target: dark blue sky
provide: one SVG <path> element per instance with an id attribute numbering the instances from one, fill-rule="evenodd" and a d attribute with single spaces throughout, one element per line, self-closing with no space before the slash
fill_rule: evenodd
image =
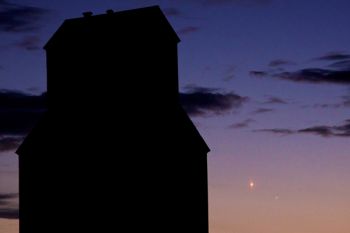
<path id="1" fill-rule="evenodd" d="M 40 112 L 40 97 L 31 97 L 27 94 L 38 95 L 45 91 L 46 81 L 45 54 L 42 48 L 65 18 L 80 17 L 83 11 L 92 11 L 96 14 L 104 13 L 106 9 L 122 10 L 157 4 L 162 8 L 181 39 L 179 46 L 179 79 L 184 105 L 213 151 L 209 155 L 210 228 L 212 233 L 238 232 L 243 233 L 264 233 L 285 232 L 346 233 L 350 231 L 349 218 L 350 188 L 348 184 L 350 160 L 349 150 L 350 124 L 350 0 L 327 1 L 323 0 L 294 1 L 260 0 L 160 0 L 156 1 L 124 0 L 63 0 L 59 1 L 29 0 L 0 0 L 0 87 L 3 91 L 0 96 L 1 112 L 9 111 L 8 103 L 17 95 L 29 100 L 30 106 L 34 112 Z M 20 137 L 25 135 L 0 124 L 0 149 L 4 148 L 0 154 L 0 193 L 18 193 L 16 160 L 13 150 Z M 26 112 L 16 117 L 23 130 L 26 120 L 33 116 Z M 251 179 L 256 183 L 256 190 L 247 191 L 247 185 Z M 7 210 L 0 200 L 0 214 Z M 202 96 L 202 101 L 195 101 L 195 96 Z"/>

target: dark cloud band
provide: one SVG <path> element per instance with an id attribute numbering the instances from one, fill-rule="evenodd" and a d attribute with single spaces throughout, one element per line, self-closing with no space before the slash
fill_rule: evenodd
<path id="1" fill-rule="evenodd" d="M 350 83 L 350 70 L 340 70 L 320 69 L 316 68 L 314 69 L 310 68 L 312 69 L 303 69 L 299 71 L 293 72 L 283 72 L 278 74 L 272 75 L 280 79 L 287 80 L 295 82 L 302 82 L 318 84 L 319 83 L 327 83 L 342 84 L 349 85 Z"/>
<path id="2" fill-rule="evenodd" d="M 18 194 L 14 193 L 0 193 L 0 218 L 11 219 L 18 219 L 19 217 L 19 212 L 18 208 L 11 207 L 12 204 L 13 206 L 13 199 L 17 199 L 18 198 Z"/>
<path id="3" fill-rule="evenodd" d="M 11 219 L 19 219 L 19 211 L 18 209 L 6 208 L 0 208 L 0 218 Z"/>
<path id="4" fill-rule="evenodd" d="M 196 32 L 199 30 L 199 27 L 193 26 L 189 26 L 182 28 L 177 31 L 178 34 L 181 35 L 185 35 Z"/>
<path id="5" fill-rule="evenodd" d="M 332 53 L 328 53 L 315 59 L 316 60 L 333 61 L 338 61 L 343 60 L 350 59 L 350 54 L 343 53 L 339 52 L 330 52 Z"/>
<path id="6" fill-rule="evenodd" d="M 213 114 L 216 115 L 220 115 L 226 113 L 230 110 L 240 108 L 244 102 L 248 101 L 248 98 L 236 94 L 232 92 L 226 93 L 213 89 L 199 88 L 193 88 L 185 93 L 180 93 L 180 100 L 184 108 L 190 116 L 204 116 Z"/>
<path id="7" fill-rule="evenodd" d="M 31 95 L 15 91 L 3 90 L 0 93 L 0 152 L 9 151 L 15 149 L 19 144 L 23 138 L 30 130 L 40 118 L 42 114 L 45 110 L 46 96 L 45 94 L 39 95 Z"/>
<path id="8" fill-rule="evenodd" d="M 11 3 L 5 0 L 0 0 L 0 31 L 7 32 L 23 32 L 32 31 L 41 28 L 40 22 L 43 18 L 46 15 L 51 11 L 41 8 Z"/>
<path id="9" fill-rule="evenodd" d="M 253 132 L 265 132 L 270 133 L 287 135 L 294 134 L 312 134 L 324 137 L 350 137 L 350 118 L 343 123 L 343 124 L 332 126 L 323 125 L 315 126 L 310 127 L 297 130 L 287 129 L 281 128 L 265 129 L 253 130 Z"/>

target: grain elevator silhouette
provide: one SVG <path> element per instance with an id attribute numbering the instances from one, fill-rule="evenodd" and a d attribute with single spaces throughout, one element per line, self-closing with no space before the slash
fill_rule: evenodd
<path id="1" fill-rule="evenodd" d="M 45 46 L 47 61 L 47 82 L 48 110 L 39 123 L 31 132 L 17 151 L 20 167 L 20 233 L 105 232 L 192 232 L 208 233 L 207 157 L 208 147 L 179 103 L 177 52 L 177 45 L 180 40 L 158 6 L 116 12 L 109 10 L 105 14 L 95 15 L 87 11 L 82 18 L 66 19 Z"/>

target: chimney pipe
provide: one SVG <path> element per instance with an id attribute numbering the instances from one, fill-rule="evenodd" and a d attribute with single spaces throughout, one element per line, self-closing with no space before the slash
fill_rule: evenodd
<path id="1" fill-rule="evenodd" d="M 83 12 L 83 15 L 85 18 L 90 17 L 93 15 L 93 12 L 89 11 L 90 12 Z"/>

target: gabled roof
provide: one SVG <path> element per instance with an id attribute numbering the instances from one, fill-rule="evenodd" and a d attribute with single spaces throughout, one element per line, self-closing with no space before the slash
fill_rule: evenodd
<path id="1" fill-rule="evenodd" d="M 106 35 L 120 39 L 134 37 L 137 41 L 138 37 L 142 35 L 141 39 L 146 38 L 152 40 L 157 38 L 155 37 L 162 37 L 161 40 L 168 39 L 177 43 L 181 41 L 161 10 L 159 6 L 151 6 L 137 9 L 115 12 L 110 10 L 105 14 L 94 15 L 90 12 L 84 13 L 84 17 L 68 19 L 64 21 L 64 22 L 54 34 L 44 47 L 46 50 L 59 43 L 65 43 L 65 37 L 68 41 L 72 41 L 72 38 L 82 38 L 91 36 L 94 37 L 105 37 Z"/>

